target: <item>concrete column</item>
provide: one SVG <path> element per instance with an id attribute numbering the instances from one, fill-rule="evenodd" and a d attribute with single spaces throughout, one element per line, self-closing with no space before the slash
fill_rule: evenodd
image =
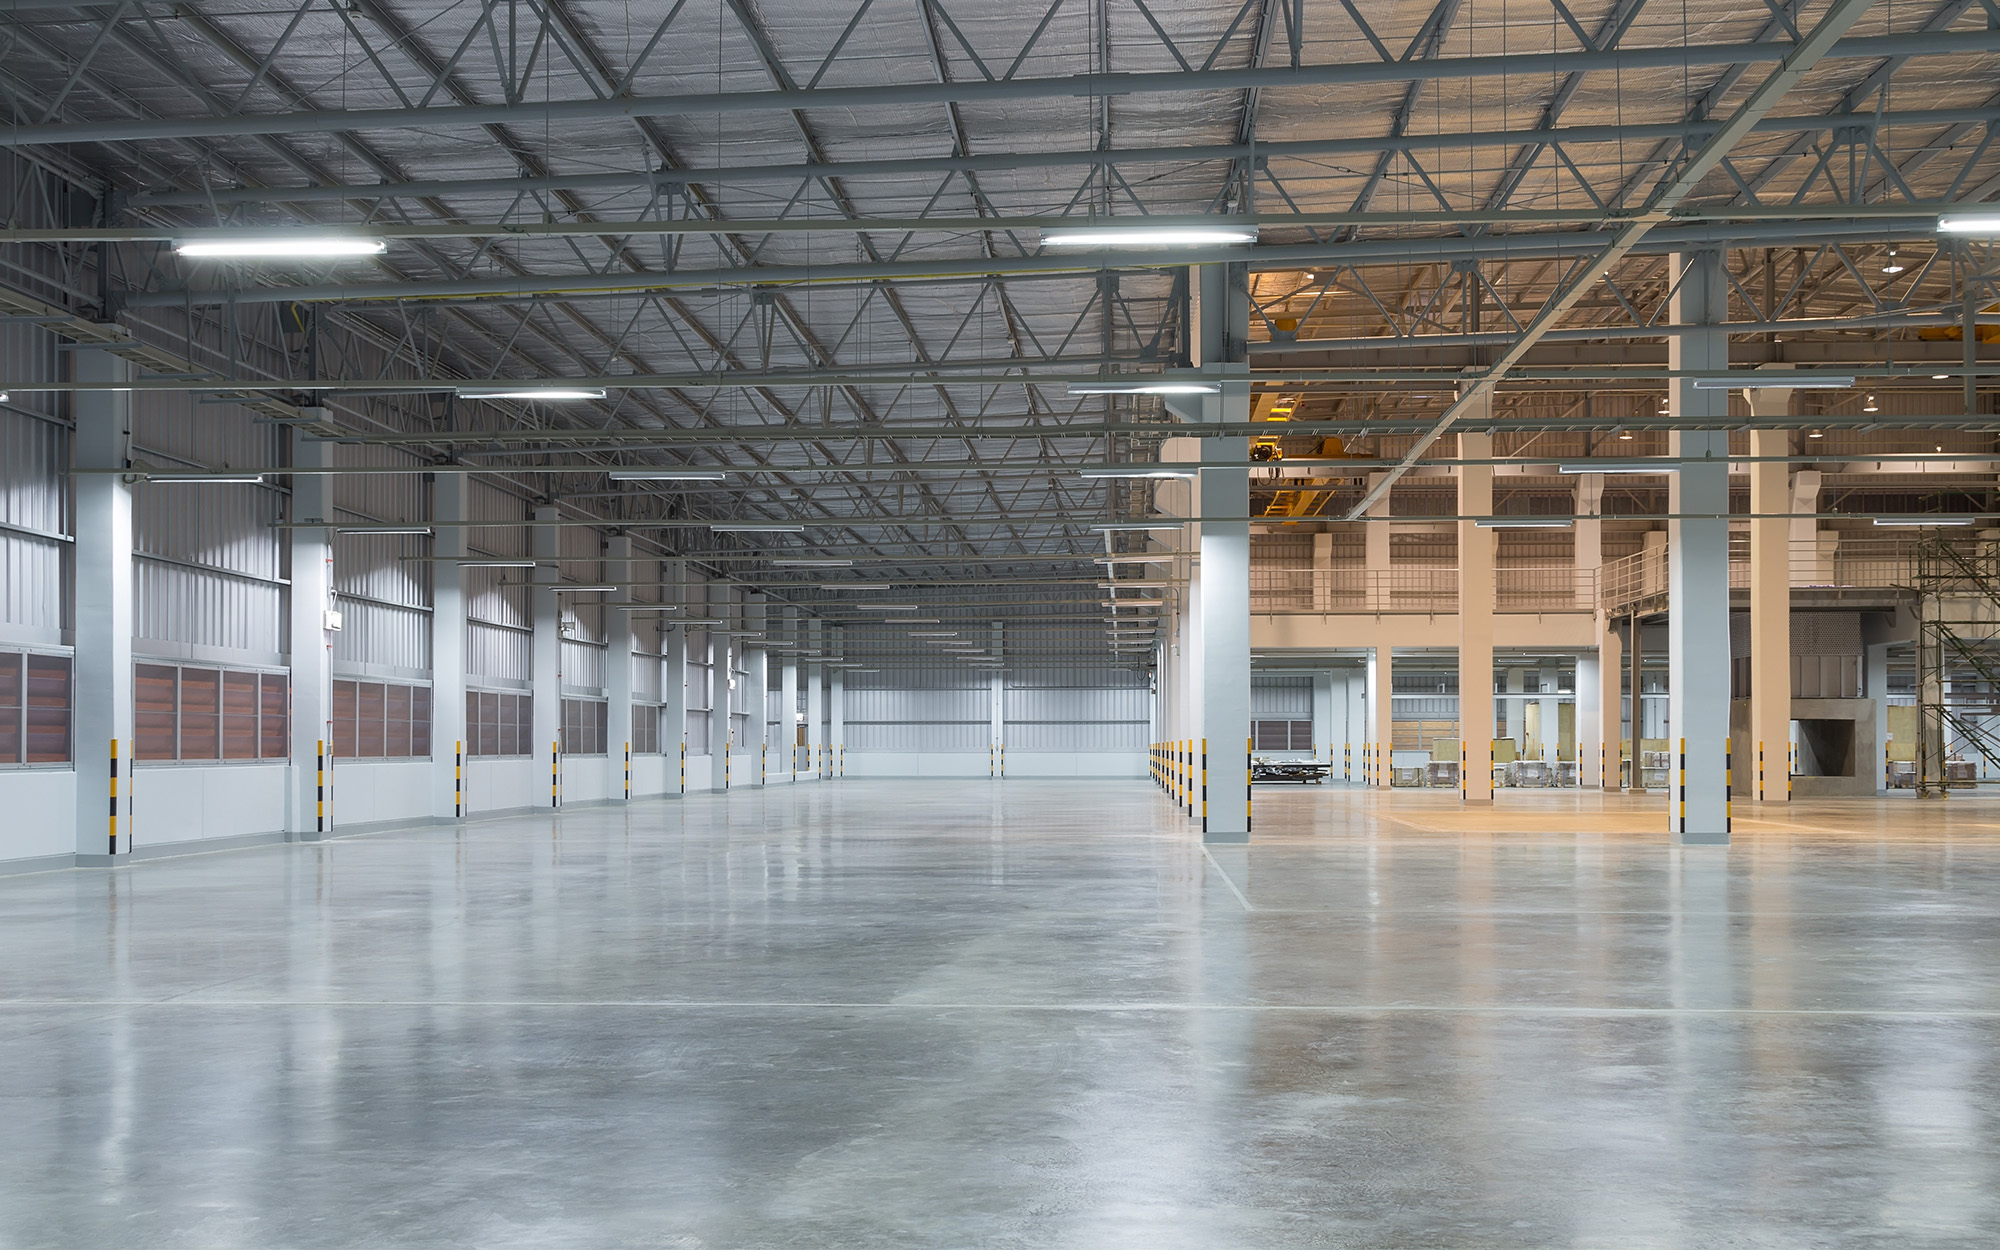
<path id="1" fill-rule="evenodd" d="M 743 641 L 742 657 L 745 674 L 737 691 L 737 703 L 746 718 L 739 753 L 747 757 L 747 769 L 733 778 L 736 785 L 763 786 L 768 780 L 769 762 L 766 756 L 770 735 L 768 722 L 769 698 L 769 667 L 767 646 L 770 630 L 769 611 L 765 594 L 761 592 L 744 592 L 742 629 L 755 633 Z"/>
<path id="2" fill-rule="evenodd" d="M 1676 430 L 1670 436 L 1670 453 L 1683 464 L 1669 483 L 1669 750 L 1676 753 L 1668 805 L 1670 829 L 1678 844 L 1726 845 L 1730 839 L 1726 778 L 1729 731 L 1728 438 L 1724 430 Z M 1683 273 L 1671 302 L 1673 322 L 1680 327 L 1713 326 L 1699 333 L 1686 330 L 1669 341 L 1669 367 L 1676 371 L 1724 372 L 1728 365 L 1726 281 L 1719 251 L 1674 255 L 1673 271 Z M 1690 378 L 1670 382 L 1670 411 L 1677 419 L 1727 416 L 1728 391 L 1695 389 Z"/>
<path id="3" fill-rule="evenodd" d="M 687 635 L 685 626 L 674 622 L 673 616 L 688 616 L 687 570 L 684 558 L 662 562 L 663 602 L 677 606 L 681 611 L 669 616 L 662 637 L 663 664 L 661 679 L 662 710 L 661 745 L 667 771 L 667 792 L 677 798 L 685 794 L 685 765 L 687 734 Z"/>
<path id="4" fill-rule="evenodd" d="M 1641 742 L 1645 735 L 1645 706 L 1643 694 L 1643 670 L 1644 640 L 1642 623 L 1636 615 L 1629 619 L 1627 634 L 1627 680 L 1630 690 L 1628 714 L 1631 755 L 1629 791 L 1642 794 L 1646 788 L 1641 762 Z"/>
<path id="5" fill-rule="evenodd" d="M 1618 758 L 1622 728 L 1623 645 L 1614 623 L 1600 610 L 1596 617 L 1596 634 L 1598 642 L 1598 699 L 1594 724 L 1597 762 L 1592 764 L 1599 786 L 1606 789 L 1618 789 Z M 1579 724 L 1584 713 L 1579 709 Z"/>
<path id="6" fill-rule="evenodd" d="M 1615 662 L 1608 670 L 1601 667 L 1601 655 L 1578 655 L 1576 667 L 1574 722 L 1575 726 L 1577 777 L 1578 789 L 1601 786 L 1602 680 L 1603 672 L 1617 673 Z"/>
<path id="7" fill-rule="evenodd" d="M 1390 789 L 1393 776 L 1393 645 L 1388 639 L 1379 639 L 1373 650 L 1369 699 L 1372 724 L 1370 737 L 1375 749 L 1374 763 L 1380 767 L 1373 781 L 1378 789 Z"/>
<path id="8" fill-rule="evenodd" d="M 1372 673 L 1372 660 L 1347 674 L 1344 684 L 1345 707 L 1343 721 L 1344 779 L 1350 783 L 1359 782 L 1366 777 L 1366 761 L 1362 753 L 1364 745 L 1369 740 L 1368 697 Z"/>
<path id="9" fill-rule="evenodd" d="M 1540 700 L 1538 713 L 1540 750 L 1538 758 L 1552 764 L 1559 759 L 1560 735 L 1560 700 L 1555 696 L 1559 688 L 1559 670 L 1553 667 L 1543 667 L 1538 674 L 1537 690 L 1546 696 Z"/>
<path id="10" fill-rule="evenodd" d="M 808 655 L 806 667 L 807 697 L 807 746 L 804 764 L 807 775 L 816 780 L 823 776 L 826 747 L 823 665 L 818 655 Z M 817 618 L 807 620 L 808 652 L 821 652 L 826 636 L 823 623 Z"/>
<path id="11" fill-rule="evenodd" d="M 462 755 L 469 754 L 466 738 L 467 632 L 464 572 L 455 561 L 467 555 L 469 530 L 455 523 L 467 519 L 468 473 L 440 473 L 433 479 L 432 518 L 440 524 L 434 531 L 432 575 L 433 589 L 431 657 L 432 693 L 431 736 L 431 814 L 438 819 L 455 818 L 460 804 L 459 780 Z"/>
<path id="12" fill-rule="evenodd" d="M 531 528 L 532 553 L 538 561 L 531 593 L 532 622 L 531 659 L 533 742 L 532 748 L 538 795 L 547 795 L 552 751 L 559 740 L 562 721 L 561 599 L 554 589 L 560 575 L 555 563 L 561 554 L 561 529 L 552 525 L 538 525 Z M 536 508 L 535 520 L 554 520 L 559 514 L 553 506 Z"/>
<path id="13" fill-rule="evenodd" d="M 291 713 L 291 764 L 288 774 L 288 837 L 295 841 L 314 841 L 335 828 L 338 777 L 331 764 L 332 736 L 330 723 L 332 634 L 327 630 L 328 612 L 334 610 L 331 527 L 289 529 L 289 628 Z M 306 474 L 292 478 L 291 515 L 292 521 L 333 520 L 331 474 Z M 292 464 L 308 469 L 331 464 L 331 444 L 316 441 L 295 427 L 291 432 Z M 318 755 L 322 741 L 327 757 L 324 822 L 319 818 Z"/>
<path id="14" fill-rule="evenodd" d="M 633 613 L 619 610 L 618 605 L 631 603 L 634 597 L 627 583 L 635 580 L 631 537 L 617 534 L 608 540 L 604 580 L 621 588 L 606 594 L 604 627 L 607 641 L 604 679 L 608 697 L 607 718 L 607 751 L 611 766 L 610 797 L 621 801 L 629 797 L 625 791 L 626 752 L 630 750 L 633 698 Z"/>
<path id="15" fill-rule="evenodd" d="M 1789 519 L 1774 514 L 1788 512 L 1791 499 L 1786 463 L 1761 460 L 1790 454 L 1790 431 L 1778 429 L 1753 429 L 1750 435 L 1750 614 L 1749 735 L 1741 747 L 1749 752 L 1737 765 L 1735 791 L 1765 801 L 1787 801 L 1786 764 L 1790 721 L 1791 671 L 1789 614 L 1792 582 Z M 1752 390 L 1745 392 L 1753 417 L 1764 419 L 1787 415 L 1791 390 Z M 1757 754 L 1761 743 L 1764 754 L 1760 771 Z"/>
<path id="16" fill-rule="evenodd" d="M 134 620 L 132 488 L 116 473 L 78 473 L 74 483 L 74 619 L 72 756 L 75 766 L 74 849 L 80 863 L 107 863 L 132 851 L 133 669 L 131 647 Z M 130 465 L 131 393 L 99 391 L 75 394 L 73 459 L 77 469 L 123 469 Z M 72 354 L 76 381 L 118 384 L 130 381 L 133 366 L 106 351 L 80 350 Z M 114 743 L 117 761 L 116 802 L 112 802 Z M 317 628 L 302 634 L 309 646 L 321 638 Z M 152 490 L 205 489 L 155 485 Z"/>
<path id="17" fill-rule="evenodd" d="M 1595 611 L 1598 605 L 1597 579 L 1602 567 L 1602 499 L 1605 475 L 1592 473 L 1578 476 L 1575 494 L 1574 552 L 1573 561 L 1575 572 L 1575 603 L 1578 610 Z"/>
<path id="18" fill-rule="evenodd" d="M 1864 644 L 1864 666 L 1862 696 L 1873 702 L 1877 749 L 1885 752 L 1889 742 L 1887 690 L 1889 644 Z M 1860 762 L 1857 767 L 1865 765 L 1873 770 L 1875 777 L 1875 789 L 1879 795 L 1888 793 L 1885 753 L 1882 758 Z M 1776 756 L 1767 756 L 1767 759 L 1785 760 L 1781 750 Z"/>
<path id="19" fill-rule="evenodd" d="M 785 781 L 793 782 L 799 769 L 800 753 L 797 744 L 799 669 L 798 655 L 795 649 L 787 649 L 781 660 L 780 679 L 779 756 L 774 762 Z M 796 610 L 786 609 L 784 619 L 784 637 L 795 645 L 801 638 Z"/>
<path id="20" fill-rule="evenodd" d="M 1493 651 L 1496 576 L 1495 572 L 1496 532 L 1463 519 L 1457 523 L 1459 582 L 1459 732 L 1464 745 L 1460 798 L 1467 803 L 1490 803 L 1492 799 Z M 1493 514 L 1492 465 L 1462 465 L 1458 473 L 1458 510 L 1461 516 L 1487 516 Z M 1462 433 L 1458 438 L 1460 459 L 1492 459 L 1492 438 L 1488 433 Z M 1467 413 L 1476 419 L 1491 418 L 1490 391 L 1477 414 Z"/>
<path id="21" fill-rule="evenodd" d="M 1250 822 L 1247 760 L 1250 719 L 1249 527 L 1247 521 L 1204 521 L 1200 527 L 1202 680 L 1200 738 L 1205 740 L 1208 758 L 1207 813 L 1204 839 L 1213 842 L 1247 842 Z M 1201 494 L 1203 516 L 1244 517 L 1249 507 L 1247 468 L 1202 469 Z M 1248 457 L 1247 438 L 1216 438 L 1204 440 L 1204 458 L 1242 461 Z"/>
<path id="22" fill-rule="evenodd" d="M 1364 608 L 1369 611 L 1385 611 L 1391 602 L 1387 580 L 1391 566 L 1391 530 L 1389 497 L 1386 493 L 1367 514 L 1370 518 L 1385 518 L 1363 522 L 1364 546 Z M 1369 474 L 1369 487 L 1371 491 L 1386 474 Z"/>
<path id="23" fill-rule="evenodd" d="M 709 735 L 711 759 L 710 790 L 718 792 L 726 791 L 737 779 L 732 776 L 729 758 L 732 749 L 731 730 L 733 648 L 737 641 L 728 632 L 739 627 L 731 587 L 721 583 L 712 583 L 708 588 L 709 615 L 722 623 L 709 631 L 710 692 Z"/>
<path id="24" fill-rule="evenodd" d="M 844 775 L 845 723 L 844 679 L 845 667 L 841 666 L 832 669 L 828 676 L 829 687 L 828 694 L 828 753 L 825 774 L 830 778 L 837 778 Z M 844 628 L 836 627 L 829 629 L 836 658 L 844 659 Z"/>
<path id="25" fill-rule="evenodd" d="M 1525 709 L 1526 677 L 1525 670 L 1519 667 L 1509 667 L 1505 673 L 1505 689 L 1508 696 L 1503 706 L 1505 735 L 1514 741 L 1518 753 L 1525 749 Z"/>

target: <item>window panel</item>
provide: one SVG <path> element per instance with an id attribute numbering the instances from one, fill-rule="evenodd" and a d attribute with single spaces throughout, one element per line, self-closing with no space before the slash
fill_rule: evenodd
<path id="1" fill-rule="evenodd" d="M 290 759 L 288 678 L 285 674 L 266 673 L 261 675 L 261 758 L 281 760 Z"/>
<path id="2" fill-rule="evenodd" d="M 334 738 L 332 750 L 336 758 L 352 758 L 356 753 L 356 731 L 357 683 L 350 681 L 334 681 L 333 686 L 333 727 Z"/>
<path id="3" fill-rule="evenodd" d="M 26 763 L 68 763 L 72 757 L 71 725 L 72 709 L 71 661 L 67 656 L 29 655 L 26 659 L 26 716 L 25 747 Z"/>
<path id="4" fill-rule="evenodd" d="M 181 673 L 180 759 L 194 761 L 220 759 L 220 670 L 183 667 Z"/>
<path id="5" fill-rule="evenodd" d="M 258 674 L 226 670 L 222 675 L 222 759 L 256 759 L 258 754 Z"/>
<path id="6" fill-rule="evenodd" d="M 172 760 L 178 757 L 176 734 L 179 671 L 172 666 L 136 665 L 134 672 L 134 758 L 140 760 Z"/>
<path id="7" fill-rule="evenodd" d="M 500 695 L 493 693 L 468 694 L 468 699 L 472 704 L 468 712 L 468 725 L 477 726 L 473 750 L 476 754 L 493 756 L 501 754 L 500 706 Z"/>
<path id="8" fill-rule="evenodd" d="M 410 687 L 401 685 L 390 685 L 385 688 L 385 746 L 383 754 L 393 758 L 408 758 L 411 753 L 411 710 Z"/>
<path id="9" fill-rule="evenodd" d="M 519 745 L 518 755 L 538 756 L 542 748 L 533 742 L 535 734 L 534 726 L 533 695 L 515 695 L 516 734 Z"/>
<path id="10" fill-rule="evenodd" d="M 594 753 L 608 754 L 610 749 L 608 730 L 608 702 L 593 702 L 587 705 L 591 710 L 591 725 L 594 741 Z"/>
<path id="11" fill-rule="evenodd" d="M 410 691 L 411 705 L 410 721 L 411 727 L 411 756 L 428 757 L 432 754 L 432 717 L 431 710 L 432 690 L 428 687 L 412 687 Z"/>
<path id="12" fill-rule="evenodd" d="M 385 752 L 385 700 L 383 683 L 362 682 L 357 685 L 355 744 L 355 755 L 364 758 L 381 758 Z"/>
<path id="13" fill-rule="evenodd" d="M 523 753 L 523 735 L 520 730 L 519 696 L 510 694 L 497 695 L 498 739 L 497 753 L 502 756 L 515 756 Z"/>
<path id="14" fill-rule="evenodd" d="M 21 763 L 22 737 L 23 681 L 22 675 L 24 657 L 18 653 L 0 653 L 0 763 Z"/>

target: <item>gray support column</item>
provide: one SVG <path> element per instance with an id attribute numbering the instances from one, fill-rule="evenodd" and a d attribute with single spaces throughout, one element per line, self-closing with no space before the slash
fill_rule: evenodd
<path id="1" fill-rule="evenodd" d="M 827 777 L 836 778 L 844 776 L 845 726 L 845 693 L 844 686 L 845 664 L 833 669 L 829 675 L 828 709 L 829 713 L 829 749 L 827 765 Z M 844 660 L 845 627 L 830 627 L 828 631 L 831 649 L 835 659 Z"/>
<path id="2" fill-rule="evenodd" d="M 765 595 L 759 591 L 746 594 L 744 629 L 760 631 L 745 652 L 746 690 L 740 691 L 740 702 L 746 713 L 745 750 L 750 757 L 750 776 L 743 780 L 760 787 L 767 784 L 769 769 L 768 751 L 770 734 L 768 725 L 769 693 L 768 609 Z"/>
<path id="3" fill-rule="evenodd" d="M 1602 677 L 1601 660 L 1599 654 L 1579 654 L 1576 663 L 1573 722 L 1575 727 L 1576 775 L 1578 789 L 1600 786 Z"/>
<path id="4" fill-rule="evenodd" d="M 1312 677 L 1312 750 L 1315 758 L 1326 758 L 1335 769 L 1340 765 L 1340 743 L 1339 732 L 1336 728 L 1340 721 L 1335 704 L 1336 690 L 1333 674 L 1329 672 L 1315 672 Z"/>
<path id="5" fill-rule="evenodd" d="M 1643 623 L 1636 614 L 1628 618 L 1627 643 L 1627 682 L 1630 690 L 1628 710 L 1629 738 L 1631 745 L 1629 791 L 1642 794 L 1646 790 L 1642 761 L 1641 743 L 1645 736 L 1645 704 L 1643 694 L 1643 666 L 1644 648 Z"/>
<path id="6" fill-rule="evenodd" d="M 1376 769 L 1373 779 L 1375 787 L 1386 791 L 1392 787 L 1394 762 L 1393 757 L 1393 639 L 1378 631 L 1372 668 L 1373 681 L 1369 695 L 1371 722 L 1371 739 L 1374 744 L 1374 756 L 1370 765 Z"/>
<path id="7" fill-rule="evenodd" d="M 433 519 L 441 524 L 434 530 L 432 575 L 433 591 L 431 663 L 432 685 L 431 736 L 432 815 L 440 820 L 461 815 L 461 758 L 466 749 L 465 699 L 467 660 L 466 598 L 463 589 L 464 571 L 454 562 L 467 554 L 468 529 L 454 523 L 466 520 L 469 475 L 461 473 L 437 474 L 433 486 Z"/>
<path id="8" fill-rule="evenodd" d="M 717 582 L 707 587 L 710 616 L 723 623 L 709 631 L 710 696 L 709 731 L 711 766 L 710 790 L 725 792 L 737 779 L 731 775 L 730 756 L 732 752 L 731 729 L 733 648 L 737 640 L 728 632 L 739 627 L 730 586 Z"/>
<path id="9" fill-rule="evenodd" d="M 1669 751 L 1674 753 L 1668 809 L 1671 833 L 1679 844 L 1726 845 L 1730 839 L 1726 774 L 1729 732 L 1728 435 L 1722 430 L 1678 430 L 1670 435 L 1670 453 L 1683 463 L 1669 483 Z M 1684 331 L 1669 341 L 1669 367 L 1674 371 L 1719 372 L 1727 371 L 1727 287 L 1719 252 L 1676 254 L 1671 271 L 1681 275 L 1671 303 L 1676 326 L 1714 326 L 1707 332 Z M 1677 418 L 1713 418 L 1727 415 L 1729 392 L 1695 389 L 1691 378 L 1681 377 L 1670 382 L 1670 412 Z"/>
<path id="10" fill-rule="evenodd" d="M 1459 731 L 1464 747 L 1460 799 L 1471 804 L 1492 802 L 1493 651 L 1496 598 L 1495 549 L 1496 532 L 1463 519 L 1457 523 L 1459 582 Z M 1459 468 L 1458 509 L 1461 516 L 1487 516 L 1493 514 L 1492 465 L 1464 465 Z M 1459 436 L 1460 459 L 1492 459 L 1492 439 L 1490 433 L 1464 433 Z M 1489 391 L 1479 406 L 1475 421 L 1491 418 L 1491 399 Z"/>
<path id="11" fill-rule="evenodd" d="M 627 783 L 632 732 L 633 684 L 633 613 L 618 610 L 618 605 L 633 603 L 634 595 L 627 584 L 635 580 L 631 537 L 617 534 L 607 540 L 606 581 L 621 587 L 605 595 L 605 634 L 608 641 L 603 674 L 608 697 L 606 745 L 611 767 L 610 797 L 619 801 L 629 799 Z"/>
<path id="12" fill-rule="evenodd" d="M 1344 683 L 1345 711 L 1343 722 L 1343 779 L 1350 783 L 1360 781 L 1366 777 L 1366 761 L 1362 751 L 1368 738 L 1367 698 L 1372 669 L 1372 661 L 1347 673 Z"/>
<path id="13" fill-rule="evenodd" d="M 1539 701 L 1538 719 L 1539 758 L 1552 764 L 1559 759 L 1560 735 L 1560 700 L 1555 696 L 1559 688 L 1559 669 L 1546 666 L 1539 671 L 1536 690 L 1546 696 Z"/>
<path id="14" fill-rule="evenodd" d="M 1249 767 L 1250 701 L 1249 527 L 1247 519 L 1203 520 L 1199 527 L 1200 561 L 1201 721 L 1196 760 L 1205 747 L 1207 763 L 1205 842 L 1247 842 L 1251 831 Z M 1208 419 L 1231 423 L 1247 423 L 1250 413 L 1247 350 L 1249 307 L 1247 268 L 1240 264 L 1200 266 L 1192 275 L 1200 284 L 1199 363 L 1223 373 L 1247 375 L 1241 381 L 1225 380 L 1222 394 L 1203 404 Z M 1248 468 L 1203 467 L 1199 479 L 1200 515 L 1206 518 L 1247 518 L 1249 507 Z M 1202 439 L 1202 461 L 1246 462 L 1249 452 L 1247 437 Z M 1198 797 L 1195 815 L 1203 816 Z"/>
<path id="15" fill-rule="evenodd" d="M 538 786 L 536 793 L 547 796 L 549 807 L 557 806 L 551 787 L 552 752 L 556 751 L 562 723 L 561 601 L 554 588 L 560 574 L 555 562 L 560 555 L 561 529 L 550 524 L 531 527 L 532 555 L 539 561 L 531 594 L 531 662 L 533 743 L 532 753 Z M 559 515 L 554 506 L 536 508 L 536 520 L 553 520 Z"/>
<path id="16" fill-rule="evenodd" d="M 1876 793 L 1886 794 L 1888 790 L 1887 761 L 1887 746 L 1889 742 L 1887 689 L 1889 643 L 1864 645 L 1864 668 L 1862 696 L 1872 701 L 1877 744 L 1882 744 L 1883 754 L 1881 758 L 1857 762 L 1857 767 L 1873 769 Z M 1777 758 L 1785 758 L 1782 750 Z"/>
<path id="17" fill-rule="evenodd" d="M 330 728 L 332 636 L 326 627 L 335 608 L 332 592 L 332 528 L 300 526 L 289 530 L 289 640 L 291 712 L 291 764 L 288 776 L 288 837 L 295 841 L 315 840 L 334 830 L 338 779 L 331 762 L 332 736 Z M 334 478 L 327 474 L 305 474 L 292 478 L 291 519 L 295 522 L 334 520 L 331 495 Z M 316 441 L 296 427 L 291 432 L 292 464 L 306 469 L 330 465 L 333 444 Z M 326 757 L 325 810 L 321 820 L 319 782 L 322 749 Z"/>
<path id="18" fill-rule="evenodd" d="M 1750 435 L 1750 614 L 1749 733 L 1737 750 L 1745 754 L 1736 763 L 1734 792 L 1751 795 L 1760 801 L 1788 801 L 1787 772 L 1791 690 L 1790 626 L 1791 577 L 1790 521 L 1781 514 L 1789 510 L 1791 495 L 1786 464 L 1761 459 L 1790 455 L 1790 431 L 1753 429 Z M 1745 393 L 1753 416 L 1763 418 L 1787 415 L 1791 390 L 1752 390 Z"/>
<path id="19" fill-rule="evenodd" d="M 132 488 L 116 473 L 79 473 L 74 481 L 74 716 L 71 748 L 75 766 L 74 847 L 80 863 L 105 863 L 132 850 L 133 683 L 131 641 L 134 625 Z M 74 396 L 74 462 L 78 469 L 121 469 L 130 465 L 131 393 L 81 392 Z M 100 350 L 80 350 L 72 354 L 76 381 L 121 384 L 131 379 L 131 364 Z M 316 629 L 304 635 L 309 643 L 320 638 Z"/>
<path id="20" fill-rule="evenodd" d="M 795 781 L 801 764 L 800 750 L 797 744 L 799 673 L 799 662 L 796 649 L 787 649 L 782 660 L 780 686 L 780 715 L 781 771 L 786 781 Z M 787 609 L 785 615 L 785 637 L 795 645 L 801 636 L 796 610 Z"/>
<path id="21" fill-rule="evenodd" d="M 1621 637 L 1614 622 L 1600 609 L 1596 617 L 1596 632 L 1598 643 L 1597 757 L 1601 763 L 1597 765 L 1598 785 L 1605 790 L 1619 790 L 1619 759 L 1623 712 L 1624 650 Z"/>
<path id="22" fill-rule="evenodd" d="M 1504 715 L 1505 735 L 1514 741 L 1518 753 L 1525 748 L 1525 706 L 1526 678 L 1524 668 L 1510 666 L 1505 673 L 1505 685 L 1507 696 L 1503 710 Z"/>
<path id="23" fill-rule="evenodd" d="M 818 655 L 809 653 L 806 666 L 807 698 L 807 742 L 805 772 L 816 780 L 824 775 L 825 741 L 824 665 Z M 821 620 L 814 618 L 807 621 L 808 652 L 817 653 L 823 650 L 825 632 Z"/>

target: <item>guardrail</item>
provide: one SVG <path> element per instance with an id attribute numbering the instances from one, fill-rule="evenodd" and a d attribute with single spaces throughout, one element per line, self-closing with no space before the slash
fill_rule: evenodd
<path id="1" fill-rule="evenodd" d="M 1251 610 L 1253 614 L 1360 613 L 1448 614 L 1459 611 L 1459 580 L 1457 567 L 1407 565 L 1379 571 L 1360 568 L 1256 565 L 1251 572 Z M 1502 613 L 1594 610 L 1598 597 L 1595 571 L 1564 566 L 1501 566 L 1495 570 L 1495 610 Z"/>
<path id="2" fill-rule="evenodd" d="M 1857 537 L 1821 532 L 1813 541 L 1788 543 L 1789 584 L 1793 589 L 1876 590 L 1908 588 L 1916 583 L 1919 540 L 1903 537 Z M 1616 613 L 1649 599 L 1666 596 L 1668 583 L 1668 549 L 1664 543 L 1604 563 L 1599 581 L 1600 601 L 1605 611 Z M 1752 582 L 1749 535 L 1732 534 L 1729 546 L 1729 584 L 1732 589 L 1748 589 Z"/>

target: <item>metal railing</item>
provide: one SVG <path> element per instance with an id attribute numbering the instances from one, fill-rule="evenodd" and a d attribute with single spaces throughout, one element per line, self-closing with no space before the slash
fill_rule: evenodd
<path id="1" fill-rule="evenodd" d="M 1900 536 L 1853 536 L 1821 532 L 1812 541 L 1788 543 L 1789 585 L 1794 589 L 1843 590 L 1907 589 L 1917 580 L 1917 554 L 1921 539 Z M 1616 613 L 1649 599 L 1665 597 L 1668 583 L 1668 548 L 1662 544 L 1604 562 L 1599 582 L 1601 603 L 1605 611 Z M 1733 534 L 1729 546 L 1729 584 L 1732 589 L 1749 589 L 1752 578 L 1749 535 Z"/>
<path id="2" fill-rule="evenodd" d="M 1257 565 L 1251 571 L 1251 610 L 1253 614 L 1356 613 L 1449 614 L 1459 611 L 1459 580 L 1457 567 L 1406 565 L 1378 571 L 1361 568 Z M 1495 570 L 1495 609 L 1500 612 L 1593 611 L 1598 595 L 1595 571 L 1564 566 L 1501 566 Z"/>

